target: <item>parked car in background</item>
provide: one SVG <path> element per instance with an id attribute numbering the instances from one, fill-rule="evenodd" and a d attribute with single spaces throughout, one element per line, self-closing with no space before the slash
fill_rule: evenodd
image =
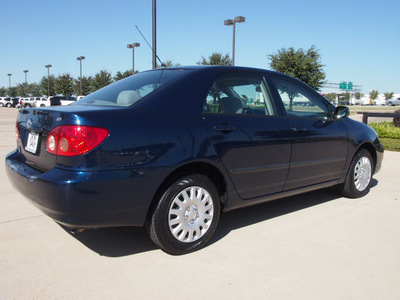
<path id="1" fill-rule="evenodd" d="M 380 170 L 384 150 L 376 132 L 367 125 L 348 118 L 350 108 L 343 106 L 336 107 L 309 86 L 290 76 L 260 69 L 220 66 L 196 66 L 192 67 L 166 68 L 139 73 L 112 84 L 91 94 L 71 105 L 51 108 L 20 109 L 17 120 L 17 148 L 6 156 L 6 171 L 15 188 L 57 222 L 74 229 L 84 229 L 115 226 L 147 226 L 152 241 L 166 252 L 172 254 L 183 254 L 197 250 L 206 244 L 216 229 L 222 212 L 315 190 L 335 186 L 345 196 L 353 198 L 362 197 L 369 192 L 374 174 Z"/>
<path id="2" fill-rule="evenodd" d="M 12 98 L 10 97 L 0 97 L 0 107 L 12 107 Z"/>
<path id="3" fill-rule="evenodd" d="M 12 99 L 12 107 L 17 108 L 21 107 L 20 106 L 20 97 L 15 97 L 13 98 Z"/>
<path id="4" fill-rule="evenodd" d="M 33 106 L 36 107 L 41 107 L 50 106 L 50 101 L 45 97 L 35 97 L 34 100 Z"/>
<path id="5" fill-rule="evenodd" d="M 393 106 L 400 105 L 400 97 L 394 99 L 390 99 L 386 100 L 386 104 L 389 106 Z"/>
<path id="6" fill-rule="evenodd" d="M 49 98 L 50 106 L 54 106 L 63 105 L 63 106 L 72 104 L 73 103 L 76 101 L 76 98 L 71 96 L 72 97 L 58 96 L 52 96 L 50 97 Z"/>
<path id="7" fill-rule="evenodd" d="M 33 107 L 34 105 L 34 97 L 25 97 L 20 99 L 20 106 L 23 107 Z"/>
<path id="8" fill-rule="evenodd" d="M 85 97 L 86 96 L 80 95 L 78 96 L 77 97 L 77 101 Z"/>

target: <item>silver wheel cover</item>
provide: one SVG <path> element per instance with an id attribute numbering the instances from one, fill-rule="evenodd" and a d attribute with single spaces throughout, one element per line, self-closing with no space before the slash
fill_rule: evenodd
<path id="1" fill-rule="evenodd" d="M 214 209 L 212 198 L 206 189 L 196 186 L 191 186 L 181 191 L 173 200 L 168 213 L 168 223 L 170 231 L 174 237 L 176 239 L 181 242 L 190 243 L 200 239 L 207 232 L 211 225 L 213 219 Z"/>
<path id="2" fill-rule="evenodd" d="M 363 156 L 357 162 L 355 166 L 354 173 L 354 183 L 355 187 L 359 192 L 363 192 L 368 186 L 370 182 L 372 175 L 372 168 L 370 160 L 367 157 Z"/>

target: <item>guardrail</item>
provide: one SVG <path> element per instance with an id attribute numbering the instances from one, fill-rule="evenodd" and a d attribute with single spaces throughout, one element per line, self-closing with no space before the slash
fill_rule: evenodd
<path id="1" fill-rule="evenodd" d="M 363 123 L 368 124 L 368 117 L 382 117 L 389 118 L 391 117 L 396 118 L 400 118 L 400 113 L 385 113 L 367 112 L 358 112 L 358 114 L 363 114 Z"/>

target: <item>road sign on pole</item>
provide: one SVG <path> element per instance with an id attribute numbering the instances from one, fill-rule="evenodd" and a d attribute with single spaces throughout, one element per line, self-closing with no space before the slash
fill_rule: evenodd
<path id="1" fill-rule="evenodd" d="M 340 89 L 343 90 L 347 90 L 347 82 L 341 82 L 339 85 Z"/>

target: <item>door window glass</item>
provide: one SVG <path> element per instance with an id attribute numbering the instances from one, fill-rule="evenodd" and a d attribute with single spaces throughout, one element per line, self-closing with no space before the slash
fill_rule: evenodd
<path id="1" fill-rule="evenodd" d="M 245 114 L 268 115 L 275 115 L 275 109 L 266 84 L 262 76 L 254 76 L 244 75 L 240 76 L 236 75 L 234 76 L 227 76 L 220 78 L 215 81 L 207 95 L 205 103 L 203 107 L 203 112 L 210 113 L 233 114 Z"/>
<path id="2" fill-rule="evenodd" d="M 330 117 L 330 113 L 328 107 L 316 96 L 307 90 L 296 83 L 287 80 L 272 78 L 272 82 L 273 81 L 279 93 L 284 105 L 286 111 L 288 116 L 302 117 L 313 118 L 326 118 Z"/>

